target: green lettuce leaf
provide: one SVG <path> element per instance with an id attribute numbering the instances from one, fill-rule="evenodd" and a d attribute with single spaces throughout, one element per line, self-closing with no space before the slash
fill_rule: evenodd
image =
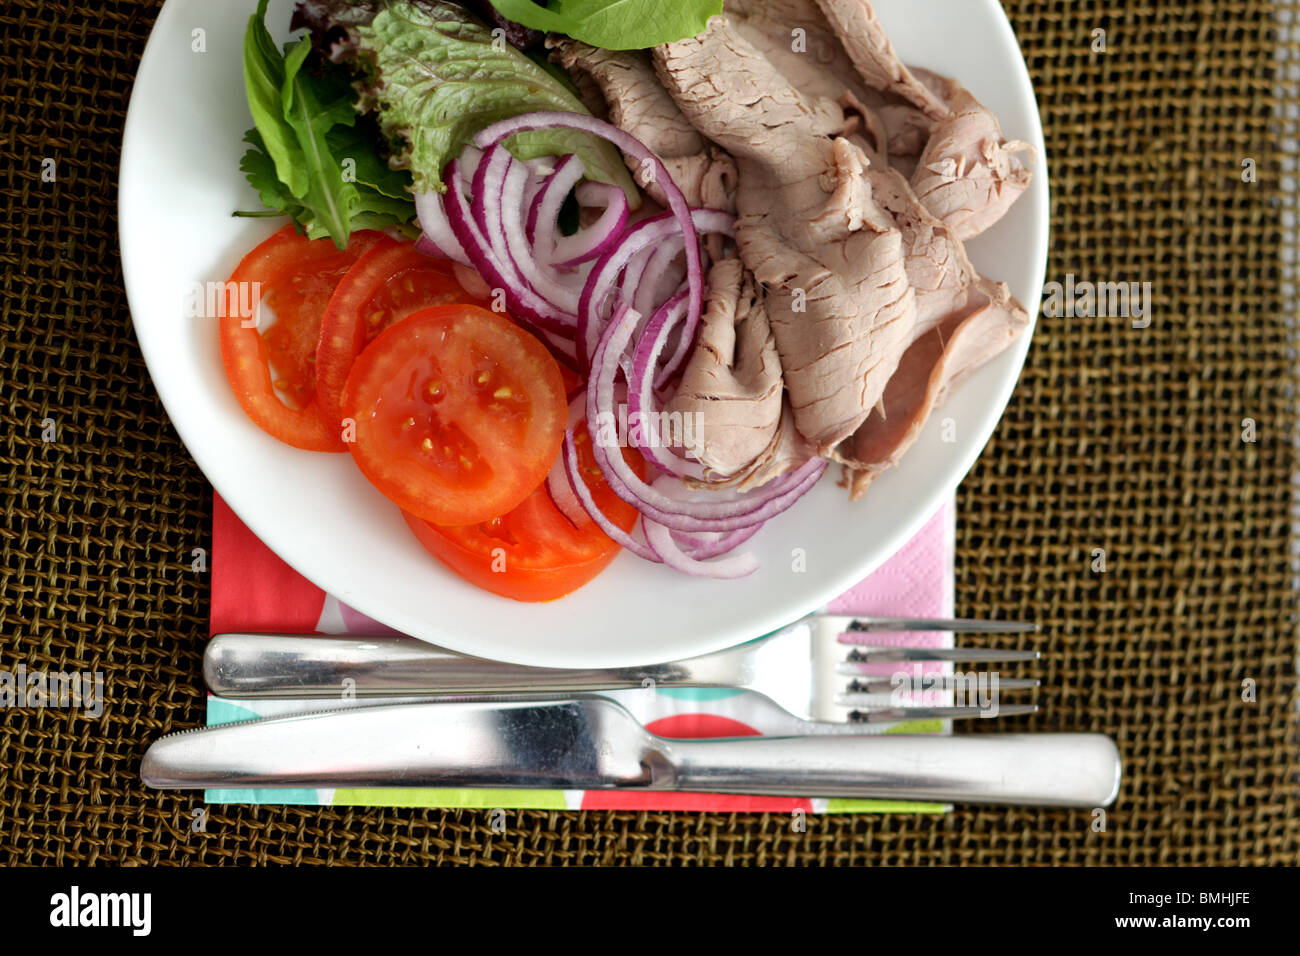
<path id="1" fill-rule="evenodd" d="M 329 237 L 342 249 L 355 229 L 403 226 L 415 218 L 409 173 L 389 169 L 377 150 L 382 138 L 377 131 L 366 132 L 357 126 L 356 93 L 346 76 L 336 68 L 315 71 L 303 70 L 313 46 L 307 36 L 287 45 L 281 55 L 264 24 L 267 0 L 261 0 L 245 34 L 244 67 L 246 93 L 256 127 L 244 136 L 251 146 L 240 166 L 266 208 L 261 212 L 236 215 L 288 214 L 310 239 Z"/>
<path id="2" fill-rule="evenodd" d="M 723 13 L 723 0 L 550 0 L 547 6 L 541 6 L 532 0 L 489 0 L 497 11 L 507 18 L 532 29 L 562 33 L 594 46 L 611 50 L 642 49 L 695 36 L 704 30 L 710 17 Z"/>
<path id="3" fill-rule="evenodd" d="M 586 109 L 565 84 L 468 15 L 461 7 L 438 0 L 394 0 L 380 7 L 371 21 L 348 28 L 359 74 L 364 106 L 377 108 L 380 126 L 394 145 L 393 165 L 410 168 L 416 191 L 446 191 L 441 175 L 445 164 L 457 155 L 479 130 L 498 120 L 538 110 L 560 110 L 586 114 Z M 606 141 L 580 131 L 532 131 L 514 136 L 506 145 L 518 159 L 576 153 L 584 164 L 589 178 L 622 187 L 636 206 L 641 200 L 619 152 Z"/>

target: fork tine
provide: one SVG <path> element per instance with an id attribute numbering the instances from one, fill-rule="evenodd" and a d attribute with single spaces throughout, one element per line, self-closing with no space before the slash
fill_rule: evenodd
<path id="1" fill-rule="evenodd" d="M 952 675 L 933 675 L 916 678 L 910 676 L 903 680 L 896 681 L 892 676 L 858 678 L 849 682 L 848 692 L 866 695 L 891 693 L 896 690 L 915 690 L 953 691 L 966 688 L 971 681 Z M 1015 678 L 997 678 L 996 683 L 997 690 L 1023 690 L 1041 687 L 1041 681 L 1037 679 Z"/>
<path id="2" fill-rule="evenodd" d="M 1030 633 L 1039 631 L 1039 626 L 1033 623 L 1010 621 L 986 621 L 970 619 L 933 619 L 872 617 L 846 618 L 842 631 L 858 633 L 902 632 L 917 631 L 945 631 L 957 633 Z"/>
<path id="3" fill-rule="evenodd" d="M 840 674 L 860 674 L 856 664 L 879 662 L 936 661 L 994 663 L 1032 661 L 1040 659 L 1039 652 L 1031 650 L 989 648 L 935 648 L 901 647 L 874 645 L 856 645 L 847 653 L 845 661 L 836 665 L 836 672 Z"/>
<path id="4" fill-rule="evenodd" d="M 872 708 L 869 704 L 853 710 L 848 717 L 850 723 L 889 723 L 927 719 L 955 719 L 991 717 L 987 710 L 979 707 L 961 706 Z M 1036 713 L 1038 709 L 1037 705 L 1008 705 L 998 707 L 996 716 L 1021 716 Z M 849 698 L 854 695 L 840 695 L 837 700 Z"/>

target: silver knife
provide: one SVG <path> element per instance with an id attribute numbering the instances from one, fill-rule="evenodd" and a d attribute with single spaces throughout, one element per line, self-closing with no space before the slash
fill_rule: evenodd
<path id="1" fill-rule="evenodd" d="M 1119 753 L 1112 740 L 1100 734 L 908 735 L 765 737 L 684 740 L 663 738 L 646 731 L 630 712 L 607 697 L 583 696 L 564 699 L 386 704 L 229 724 L 168 735 L 153 743 L 140 768 L 145 785 L 154 788 L 212 788 L 471 787 L 544 789 L 676 791 L 1104 808 L 1116 798 L 1120 775 Z"/>

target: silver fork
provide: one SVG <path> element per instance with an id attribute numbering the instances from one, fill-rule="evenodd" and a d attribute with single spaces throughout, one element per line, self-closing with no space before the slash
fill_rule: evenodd
<path id="1" fill-rule="evenodd" d="M 608 669 L 564 669 L 529 667 L 465 656 L 404 636 L 316 636 L 234 633 L 215 635 L 206 647 L 204 680 L 215 695 L 238 698 L 324 698 L 567 694 L 644 687 L 723 687 L 760 693 L 801 723 L 824 725 L 855 725 L 925 719 L 1012 716 L 1034 713 L 1037 705 L 1001 705 L 998 693 L 1039 687 L 1037 679 L 1003 678 L 996 672 L 922 674 L 917 666 L 927 662 L 1011 663 L 1038 660 L 1037 651 L 978 647 L 928 648 L 854 642 L 863 635 L 900 632 L 1023 633 L 1037 630 L 1036 625 L 1018 622 L 864 617 L 813 614 L 768 635 L 730 649 L 664 664 Z M 927 692 L 941 695 L 942 704 L 910 704 L 911 695 Z M 913 668 L 881 676 L 869 666 L 882 662 Z M 948 703 L 956 693 L 967 697 L 966 703 Z"/>

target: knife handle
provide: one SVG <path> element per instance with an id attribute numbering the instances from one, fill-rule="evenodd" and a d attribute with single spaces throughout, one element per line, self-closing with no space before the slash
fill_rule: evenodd
<path id="1" fill-rule="evenodd" d="M 1110 805 L 1117 796 L 1121 772 L 1120 754 L 1114 742 L 1103 734 L 878 735 L 869 738 L 832 736 L 800 738 L 793 747 L 783 738 L 671 741 L 666 754 L 670 766 L 658 770 L 672 779 L 672 789 L 708 792 L 900 800 L 1099 808 Z"/>

